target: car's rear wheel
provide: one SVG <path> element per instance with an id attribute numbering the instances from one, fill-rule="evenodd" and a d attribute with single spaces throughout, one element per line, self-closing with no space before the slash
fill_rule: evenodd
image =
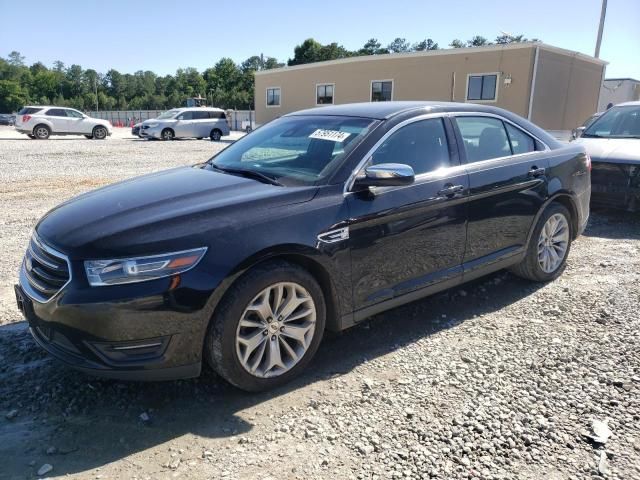
<path id="1" fill-rule="evenodd" d="M 93 138 L 99 140 L 103 140 L 107 137 L 108 133 L 107 128 L 103 126 L 97 126 L 93 128 L 92 134 Z"/>
<path id="2" fill-rule="evenodd" d="M 313 277 L 303 268 L 284 262 L 270 262 L 247 273 L 232 286 L 219 305 L 212 319 L 205 343 L 205 355 L 212 368 L 230 383 L 244 390 L 251 391 L 267 390 L 286 383 L 302 371 L 317 351 L 324 331 L 326 310 L 322 290 Z"/>
<path id="3" fill-rule="evenodd" d="M 544 282 L 553 280 L 561 274 L 565 267 L 571 245 L 572 233 L 570 212 L 564 206 L 553 202 L 542 214 L 538 220 L 528 245 L 526 255 L 522 262 L 511 269 L 516 275 L 533 281 Z"/>
<path id="4" fill-rule="evenodd" d="M 38 126 L 34 127 L 33 134 L 35 138 L 41 140 L 45 140 L 49 138 L 51 133 L 51 132 L 48 126 L 44 125 L 36 125 Z"/>
<path id="5" fill-rule="evenodd" d="M 166 128 L 168 129 L 164 129 L 161 133 L 161 138 L 164 140 L 169 141 L 174 139 L 175 137 L 175 135 L 172 129 Z"/>
<path id="6" fill-rule="evenodd" d="M 221 140 L 222 134 L 221 130 L 217 129 L 213 129 L 210 133 L 210 137 L 211 141 L 216 141 L 216 142 Z"/>

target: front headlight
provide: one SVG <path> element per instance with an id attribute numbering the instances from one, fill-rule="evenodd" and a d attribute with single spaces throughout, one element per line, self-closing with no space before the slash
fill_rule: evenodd
<path id="1" fill-rule="evenodd" d="M 102 286 L 132 283 L 152 280 L 185 272 L 196 266 L 206 252 L 207 248 L 203 247 L 197 249 L 150 256 L 123 259 L 101 260 L 90 260 L 84 262 L 87 278 L 91 286 Z"/>
<path id="2" fill-rule="evenodd" d="M 146 125 L 150 128 L 154 128 L 159 126 L 159 123 L 150 123 Z"/>

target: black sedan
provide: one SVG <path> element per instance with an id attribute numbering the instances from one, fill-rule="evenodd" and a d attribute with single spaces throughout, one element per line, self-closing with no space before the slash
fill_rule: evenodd
<path id="1" fill-rule="evenodd" d="M 343 330 L 372 315 L 504 268 L 535 282 L 553 281 L 563 271 L 571 243 L 584 229 L 589 214 L 590 164 L 582 146 L 560 143 L 532 123 L 501 109 L 480 105 L 418 102 L 385 102 L 323 107 L 286 115 L 256 130 L 204 163 L 143 176 L 81 195 L 48 212 L 38 223 L 23 262 L 15 295 L 37 342 L 56 357 L 87 372 L 128 379 L 163 379 L 197 376 L 205 362 L 235 386 L 254 392 L 282 384 L 303 370 L 318 348 L 325 330 Z"/>

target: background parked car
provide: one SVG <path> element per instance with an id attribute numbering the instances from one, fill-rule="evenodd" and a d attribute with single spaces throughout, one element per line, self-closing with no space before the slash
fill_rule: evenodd
<path id="1" fill-rule="evenodd" d="M 158 118 L 143 121 L 139 132 L 141 137 L 169 140 L 177 138 L 202 138 L 209 137 L 215 141 L 219 141 L 222 136 L 229 135 L 230 131 L 226 118 L 225 112 L 221 109 L 204 107 L 195 107 L 193 108 L 181 108 L 173 109 L 163 113 Z"/>
<path id="2" fill-rule="evenodd" d="M 52 135 L 83 135 L 87 138 L 104 139 L 112 134 L 112 126 L 108 121 L 90 117 L 75 109 L 53 106 L 26 106 L 16 114 L 15 128 L 18 132 L 26 134 L 31 138 L 40 139 L 47 139 Z"/>
<path id="3" fill-rule="evenodd" d="M 572 130 L 571 140 L 574 140 L 580 137 L 583 131 L 596 121 L 604 112 L 596 112 L 584 121 L 582 125 Z"/>
<path id="4" fill-rule="evenodd" d="M 619 104 L 611 108 L 585 129 L 581 136 L 574 143 L 584 146 L 592 160 L 592 204 L 634 211 L 640 211 L 640 101 Z"/>
<path id="5" fill-rule="evenodd" d="M 9 126 L 14 125 L 15 121 L 15 115 L 9 114 L 0 114 L 0 125 L 7 125 Z"/>
<path id="6" fill-rule="evenodd" d="M 134 125 L 133 126 L 131 130 L 131 134 L 138 137 L 142 138 L 141 134 L 140 136 L 140 131 L 142 124 L 142 122 L 141 122 Z"/>

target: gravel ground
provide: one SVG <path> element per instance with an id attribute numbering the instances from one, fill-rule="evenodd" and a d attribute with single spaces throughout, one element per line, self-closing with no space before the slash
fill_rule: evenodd
<path id="1" fill-rule="evenodd" d="M 98 380 L 69 370 L 47 356 L 31 340 L 10 298 L 2 298 L 0 341 L 0 478 L 33 478 L 44 475 L 78 478 L 381 479 L 455 478 L 500 479 L 640 479 L 640 216 L 596 211 L 584 236 L 574 244 L 566 271 L 557 281 L 544 285 L 531 284 L 503 272 L 377 316 L 340 335 L 327 337 L 306 374 L 286 387 L 266 394 L 246 394 L 229 387 L 209 372 L 195 380 L 146 384 Z M 0 140 L 2 187 L 2 240 L 0 280 L 4 289 L 12 283 L 30 229 L 41 214 L 66 197 L 122 177 L 205 159 L 220 146 L 202 141 L 162 143 L 112 139 L 106 142 L 64 139 L 47 142 Z"/>

